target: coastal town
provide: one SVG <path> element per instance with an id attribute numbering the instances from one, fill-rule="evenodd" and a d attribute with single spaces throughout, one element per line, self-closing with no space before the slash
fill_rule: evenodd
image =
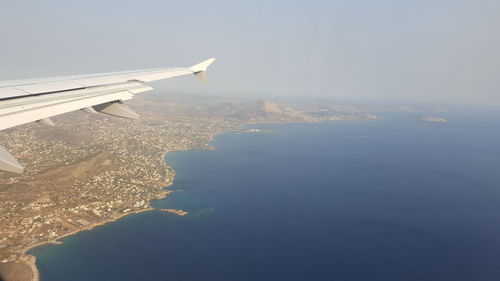
<path id="1" fill-rule="evenodd" d="M 354 112 L 327 114 L 312 114 L 308 111 L 300 111 L 272 102 L 251 102 L 246 105 L 219 106 L 195 105 L 179 102 L 169 102 L 140 98 L 129 103 L 142 117 L 138 121 L 117 118 L 101 114 L 90 114 L 76 112 L 53 118 L 57 126 L 50 127 L 35 123 L 0 132 L 0 141 L 25 167 L 25 173 L 21 175 L 5 173 L 0 174 L 0 275 L 5 281 L 16 280 L 36 280 L 38 275 L 34 258 L 27 253 L 32 248 L 51 243 L 59 243 L 58 239 L 116 220 L 128 214 L 153 210 L 150 201 L 163 198 L 171 192 L 167 187 L 172 184 L 176 173 L 164 160 L 168 152 L 201 148 L 210 149 L 209 143 L 215 135 L 225 132 L 238 130 L 243 124 L 256 123 L 310 122 L 342 120 L 375 119 L 375 115 Z M 163 209 L 163 211 L 181 215 L 187 214 L 184 210 Z"/>

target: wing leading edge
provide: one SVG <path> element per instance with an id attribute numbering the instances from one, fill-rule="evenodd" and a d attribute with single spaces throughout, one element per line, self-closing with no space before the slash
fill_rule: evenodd
<path id="1" fill-rule="evenodd" d="M 102 113 L 125 118 L 136 119 L 140 116 L 125 105 L 124 101 L 131 99 L 135 94 L 152 90 L 146 83 L 194 73 L 201 81 L 206 81 L 206 72 L 210 64 L 214 62 L 216 58 L 211 58 L 193 66 L 184 68 L 161 68 L 133 71 L 80 75 L 24 80 L 0 81 L 0 130 L 36 121 L 48 125 L 53 125 L 49 117 L 77 110 L 82 110 L 89 113 Z M 0 146 L 0 170 L 17 173 L 23 173 L 23 168 L 14 157 L 10 155 L 6 149 Z"/>

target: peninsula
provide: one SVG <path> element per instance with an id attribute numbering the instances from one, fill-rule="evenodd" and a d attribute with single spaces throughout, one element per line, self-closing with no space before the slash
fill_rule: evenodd
<path id="1" fill-rule="evenodd" d="M 160 211 L 172 213 L 177 215 L 182 216 L 188 215 L 188 212 L 184 211 L 185 210 L 171 209 L 160 209 Z"/>
<path id="2" fill-rule="evenodd" d="M 131 107 L 141 114 L 141 119 L 137 121 L 115 118 L 104 115 L 93 115 L 77 112 L 54 118 L 57 127 L 48 127 L 38 124 L 30 124 L 0 132 L 0 141 L 22 163 L 26 165 L 26 172 L 21 175 L 0 173 L 0 280 L 9 281 L 39 280 L 34 257 L 28 254 L 29 249 L 56 242 L 61 238 L 111 222 L 130 214 L 152 210 L 150 200 L 163 198 L 171 192 L 164 187 L 171 186 L 176 172 L 163 161 L 167 152 L 200 148 L 212 149 L 207 143 L 217 134 L 238 129 L 243 125 L 261 123 L 312 122 L 344 120 L 373 119 L 377 116 L 356 111 L 339 112 L 326 108 L 324 103 L 316 111 L 310 106 L 300 108 L 269 101 L 251 101 L 240 103 L 217 99 L 193 99 L 171 95 L 149 94 L 130 103 Z M 188 213 L 181 210 L 164 209 L 182 216 Z"/>

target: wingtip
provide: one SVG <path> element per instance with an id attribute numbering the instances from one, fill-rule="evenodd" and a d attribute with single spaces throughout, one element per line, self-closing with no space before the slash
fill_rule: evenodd
<path id="1" fill-rule="evenodd" d="M 190 68 L 195 74 L 203 71 L 207 71 L 208 67 L 209 66 L 214 62 L 216 61 L 216 58 L 210 58 L 202 62 L 190 67 Z"/>

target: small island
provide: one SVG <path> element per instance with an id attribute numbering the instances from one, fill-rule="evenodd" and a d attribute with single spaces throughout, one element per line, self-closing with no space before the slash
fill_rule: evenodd
<path id="1" fill-rule="evenodd" d="M 445 119 L 440 117 L 436 117 L 428 116 L 427 117 L 423 117 L 418 120 L 429 122 L 438 123 L 445 123 L 449 122 Z"/>

